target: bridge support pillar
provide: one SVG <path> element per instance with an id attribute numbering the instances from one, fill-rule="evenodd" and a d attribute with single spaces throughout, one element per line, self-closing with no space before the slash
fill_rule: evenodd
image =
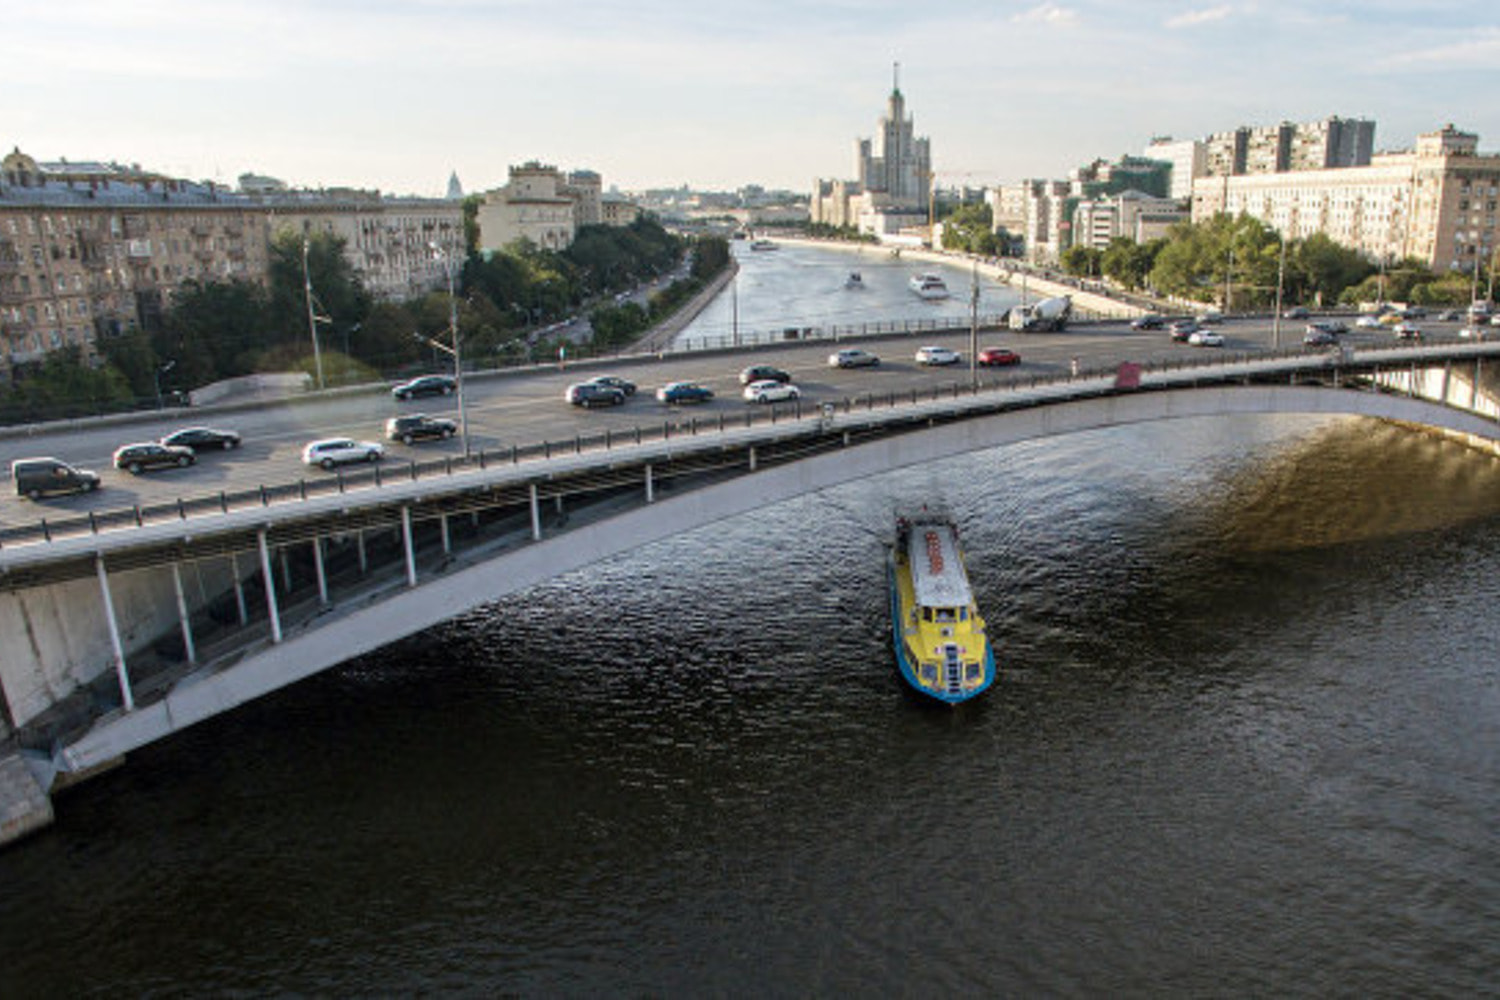
<path id="1" fill-rule="evenodd" d="M 754 472 L 757 468 L 757 452 L 755 446 L 750 446 L 748 454 L 748 465 L 749 471 Z"/>
<path id="2" fill-rule="evenodd" d="M 654 471 L 651 464 L 647 463 L 644 469 L 644 473 L 646 500 L 648 504 L 654 503 Z"/>
<path id="3" fill-rule="evenodd" d="M 448 516 L 447 513 L 440 515 L 440 526 L 442 550 L 445 556 L 450 555 L 452 550 Z"/>
<path id="4" fill-rule="evenodd" d="M 326 607 L 330 604 L 324 558 L 322 536 L 315 536 L 312 541 L 315 572 L 319 595 L 320 605 Z"/>
<path id="5" fill-rule="evenodd" d="M 1479 394 L 1482 375 L 1482 359 L 1476 357 L 1474 365 L 1474 373 L 1471 388 L 1470 398 L 1468 406 L 1469 410 L 1473 412 L 1478 410 Z"/>
<path id="6" fill-rule="evenodd" d="M 538 492 L 536 484 L 529 484 L 529 499 L 532 535 L 534 541 L 540 541 L 542 537 Z"/>
<path id="7" fill-rule="evenodd" d="M 1444 365 L 1441 389 L 1440 401 L 1445 405 L 1450 405 L 1450 399 L 1449 394 L 1452 375 L 1452 361 L 1447 361 Z"/>
<path id="8" fill-rule="evenodd" d="M 231 553 L 231 566 L 234 590 L 240 626 L 248 625 L 249 620 L 248 608 L 245 598 L 243 585 L 238 560 L 238 552 Z"/>
<path id="9" fill-rule="evenodd" d="M 266 530 L 262 529 L 257 532 L 257 543 L 273 643 L 280 644 L 283 638 L 275 589 L 275 579 L 272 570 Z"/>
<path id="10" fill-rule="evenodd" d="M 134 710 L 134 700 L 125 659 L 125 655 L 104 562 L 102 555 L 96 555 L 96 570 L 101 589 L 102 598 L 106 621 L 110 637 L 114 662 L 122 697 L 123 706 L 127 712 Z"/>
<path id="11" fill-rule="evenodd" d="M 365 540 L 365 535 L 362 528 L 356 533 L 356 541 L 359 571 L 362 576 L 366 574 L 368 570 L 368 558 Z"/>
<path id="12" fill-rule="evenodd" d="M 196 650 L 181 576 L 180 563 L 174 562 L 172 566 L 172 575 L 175 599 L 187 662 L 191 664 L 197 664 Z"/>
<path id="13" fill-rule="evenodd" d="M 408 587 L 415 587 L 417 583 L 417 574 L 411 520 L 410 506 L 402 506 L 401 511 L 402 519 L 401 523 L 407 582 Z"/>

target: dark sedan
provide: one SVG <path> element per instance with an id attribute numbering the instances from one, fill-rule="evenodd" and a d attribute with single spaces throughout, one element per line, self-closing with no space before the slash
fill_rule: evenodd
<path id="1" fill-rule="evenodd" d="M 740 384 L 745 385 L 760 381 L 774 381 L 780 383 L 787 383 L 791 381 L 791 375 L 784 370 L 770 365 L 753 365 L 742 370 L 739 376 Z"/>
<path id="2" fill-rule="evenodd" d="M 195 455 L 191 448 L 165 445 L 158 442 L 143 442 L 122 446 L 114 452 L 113 461 L 115 467 L 137 474 L 150 469 L 186 467 L 195 463 Z"/>
<path id="3" fill-rule="evenodd" d="M 188 427 L 176 431 L 160 439 L 159 444 L 171 447 L 187 447 L 196 452 L 207 450 L 229 450 L 240 447 L 242 437 L 237 431 L 204 427 Z"/>
<path id="4" fill-rule="evenodd" d="M 627 397 L 635 394 L 637 387 L 635 383 L 622 377 L 611 375 L 600 375 L 587 380 L 587 384 L 601 386 L 618 390 Z"/>
<path id="5" fill-rule="evenodd" d="M 394 398 L 398 400 L 408 400 L 428 396 L 448 396 L 456 390 L 456 380 L 452 377 L 444 375 L 428 375 L 418 377 L 394 386 L 391 391 Z"/>
<path id="6" fill-rule="evenodd" d="M 408 445 L 418 440 L 445 439 L 453 436 L 458 430 L 458 424 L 450 419 L 434 417 L 419 413 L 410 415 L 390 418 L 386 425 L 386 435 L 388 439 L 401 441 Z"/>

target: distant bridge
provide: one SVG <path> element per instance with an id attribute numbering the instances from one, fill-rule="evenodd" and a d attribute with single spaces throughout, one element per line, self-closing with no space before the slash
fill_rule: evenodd
<path id="1" fill-rule="evenodd" d="M 1480 447 L 1500 449 L 1500 418 L 1489 372 L 1500 342 L 1459 342 L 1314 353 L 1270 354 L 1038 379 L 999 389 L 950 389 L 854 397 L 820 407 L 779 407 L 732 419 L 675 421 L 628 435 L 597 435 L 485 455 L 473 461 L 447 460 L 187 503 L 49 522 L 0 539 L 0 677 L 13 738 L 42 790 L 110 765 L 135 748 L 482 604 L 623 551 L 790 498 L 903 467 L 1026 440 L 1143 422 L 1239 414 L 1285 413 L 1361 415 L 1431 427 Z"/>

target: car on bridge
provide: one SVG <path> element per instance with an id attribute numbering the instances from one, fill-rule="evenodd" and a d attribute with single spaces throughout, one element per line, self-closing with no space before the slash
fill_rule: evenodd
<path id="1" fill-rule="evenodd" d="M 838 368 L 873 367 L 880 365 L 880 359 L 872 353 L 856 348 L 842 349 L 828 356 L 828 366 Z"/>
<path id="2" fill-rule="evenodd" d="M 162 445 L 187 447 L 196 452 L 208 450 L 231 450 L 239 447 L 241 443 L 241 436 L 237 431 L 199 426 L 183 428 L 163 437 L 159 441 Z"/>
<path id="3" fill-rule="evenodd" d="M 195 463 L 196 457 L 192 449 L 184 446 L 166 445 L 154 441 L 128 444 L 120 447 L 113 454 L 114 467 L 136 474 L 152 469 L 187 467 Z"/>
<path id="4" fill-rule="evenodd" d="M 1195 320 L 1188 319 L 1175 322 L 1169 327 L 1169 337 L 1176 342 L 1187 342 L 1192 334 L 1202 329 Z"/>
<path id="5" fill-rule="evenodd" d="M 623 404 L 626 400 L 626 393 L 617 387 L 592 381 L 570 385 L 565 392 L 565 400 L 571 404 L 587 409 L 596 406 L 611 406 Z"/>
<path id="6" fill-rule="evenodd" d="M 1421 329 L 1410 322 L 1403 321 L 1396 324 L 1393 328 L 1393 332 L 1396 339 L 1401 340 L 1421 340 L 1423 335 Z"/>
<path id="7" fill-rule="evenodd" d="M 1192 346 L 1207 347 L 1222 347 L 1226 344 L 1224 337 L 1216 331 L 1205 329 L 1200 329 L 1190 334 L 1187 342 Z"/>
<path id="8" fill-rule="evenodd" d="M 1147 313 L 1134 319 L 1130 323 L 1130 328 L 1139 331 L 1162 329 L 1165 325 L 1165 320 L 1161 315 Z"/>
<path id="9" fill-rule="evenodd" d="M 999 347 L 989 347 L 981 350 L 976 358 L 979 366 L 993 367 L 1020 365 L 1021 357 L 1015 351 Z"/>
<path id="10" fill-rule="evenodd" d="M 1301 306 L 1295 306 L 1285 310 L 1282 315 L 1282 318 L 1296 320 L 1309 318 L 1311 314 L 1308 308 Z"/>
<path id="11" fill-rule="evenodd" d="M 384 447 L 377 442 L 358 441 L 346 438 L 330 438 L 316 440 L 306 445 L 302 453 L 302 460 L 305 464 L 331 470 L 338 465 L 360 462 L 376 462 L 384 458 Z"/>
<path id="12" fill-rule="evenodd" d="M 1304 345 L 1312 347 L 1324 347 L 1339 344 L 1338 336 L 1318 324 L 1309 324 L 1306 328 L 1303 339 Z"/>
<path id="13" fill-rule="evenodd" d="M 915 361 L 919 364 L 929 366 L 942 366 L 956 364 L 961 361 L 961 355 L 957 352 L 945 347 L 930 345 L 919 347 L 915 354 Z"/>
<path id="14" fill-rule="evenodd" d="M 780 383 L 787 383 L 791 381 L 791 375 L 783 369 L 769 365 L 752 365 L 742 370 L 739 375 L 739 380 L 742 385 L 749 385 L 756 382 L 771 380 Z"/>
<path id="15" fill-rule="evenodd" d="M 611 375 L 599 375 L 587 380 L 585 384 L 602 386 L 617 389 L 627 397 L 634 395 L 638 389 L 635 383 L 622 377 Z"/>
<path id="16" fill-rule="evenodd" d="M 1382 327 L 1381 319 L 1377 316 L 1373 314 L 1366 314 L 1358 317 L 1354 324 L 1357 329 L 1378 329 Z"/>
<path id="17" fill-rule="evenodd" d="M 435 417 L 422 413 L 418 413 L 390 418 L 386 423 L 385 430 L 386 437 L 391 440 L 398 440 L 408 445 L 420 440 L 447 439 L 457 433 L 458 427 L 457 423 L 451 419 Z"/>
<path id="18" fill-rule="evenodd" d="M 713 391 L 707 387 L 696 383 L 686 382 L 674 382 L 661 387 L 657 391 L 656 395 L 658 400 L 669 405 L 700 403 L 711 401 L 714 397 Z"/>
<path id="19" fill-rule="evenodd" d="M 800 399 L 800 391 L 797 386 L 789 382 L 784 382 L 773 379 L 763 379 L 744 386 L 743 395 L 747 401 L 764 404 L 779 401 Z"/>
<path id="20" fill-rule="evenodd" d="M 51 495 L 92 492 L 100 487 L 101 480 L 98 474 L 90 470 L 77 468 L 62 460 L 50 457 L 35 457 L 13 460 L 10 470 L 17 494 L 34 501 L 46 495 Z"/>
<path id="21" fill-rule="evenodd" d="M 417 377 L 392 387 L 391 394 L 397 400 L 409 400 L 426 396 L 447 396 L 456 391 L 457 384 L 455 378 L 445 375 L 427 375 Z"/>

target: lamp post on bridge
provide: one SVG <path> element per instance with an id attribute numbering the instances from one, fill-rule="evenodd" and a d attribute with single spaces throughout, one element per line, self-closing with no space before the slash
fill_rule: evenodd
<path id="1" fill-rule="evenodd" d="M 170 359 L 162 364 L 155 367 L 154 374 L 154 381 L 157 410 L 163 409 L 163 401 L 161 387 L 161 376 L 170 371 L 175 367 L 176 363 L 175 359 Z"/>
<path id="2" fill-rule="evenodd" d="M 471 458 L 471 449 L 464 388 L 460 338 L 457 320 L 457 305 L 454 284 L 453 255 L 434 242 L 429 242 L 428 246 L 435 259 L 441 260 L 444 264 L 450 308 L 449 317 L 451 348 L 434 341 L 430 341 L 435 346 L 451 354 L 454 360 L 457 403 L 460 417 L 460 429 L 464 458 Z"/>

